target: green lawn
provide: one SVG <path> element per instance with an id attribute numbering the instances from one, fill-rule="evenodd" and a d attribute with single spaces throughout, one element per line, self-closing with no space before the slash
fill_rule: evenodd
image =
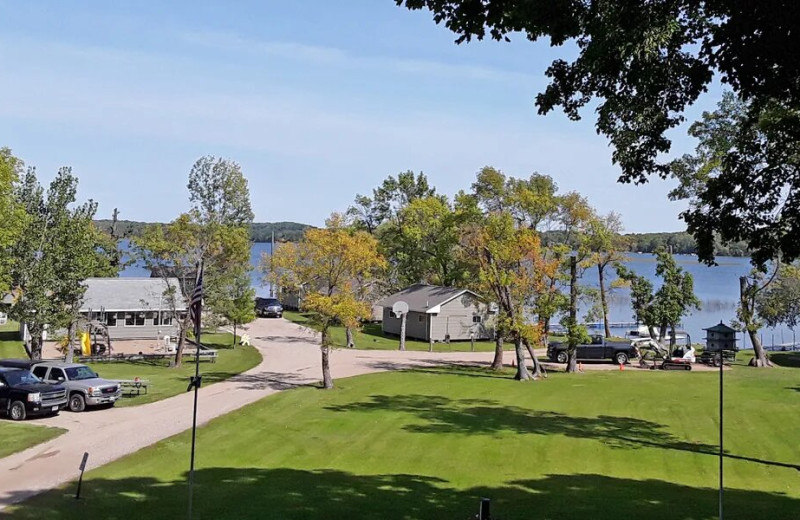
<path id="1" fill-rule="evenodd" d="M 501 519 L 587 519 L 710 520 L 717 516 L 717 373 L 632 371 L 554 374 L 544 381 L 523 384 L 481 369 L 430 369 L 376 374 L 339 380 L 334 392 L 305 387 L 275 395 L 216 420 L 199 430 L 195 499 L 196 518 L 221 519 L 260 518 L 303 519 L 473 519 L 480 497 L 492 498 L 494 516 Z M 740 367 L 726 374 L 726 519 L 797 520 L 800 509 L 800 414 L 800 371 L 790 368 L 763 370 Z M 73 485 L 38 496 L 12 511 L 18 519 L 77 519 L 180 518 L 186 514 L 186 487 L 190 434 L 186 432 L 87 474 L 82 501 L 72 499 Z"/>
<path id="2" fill-rule="evenodd" d="M 4 418 L 0 420 L 0 439 L 2 439 L 2 443 L 0 443 L 0 459 L 13 453 L 18 452 L 46 441 L 65 433 L 66 430 L 60 428 L 48 427 L 19 423 L 13 423 Z"/>
<path id="3" fill-rule="evenodd" d="M 9 320 L 6 324 L 0 326 L 0 358 L 26 358 L 27 356 L 22 345 L 22 343 L 19 339 L 18 327 L 19 327 L 18 323 Z"/>
<path id="4" fill-rule="evenodd" d="M 89 365 L 104 378 L 113 379 L 132 379 L 136 377 L 150 381 L 148 393 L 120 399 L 115 406 L 132 406 L 152 402 L 186 392 L 189 377 L 195 374 L 194 358 L 184 358 L 181 368 L 168 368 L 168 360 L 156 360 L 125 362 L 107 362 L 93 363 Z M 261 363 L 261 355 L 253 346 L 231 346 L 233 336 L 229 333 L 218 333 L 216 334 L 202 334 L 202 344 L 220 351 L 216 363 L 201 360 L 200 369 L 204 386 L 227 379 Z"/>
<path id="5" fill-rule="evenodd" d="M 369 323 L 364 325 L 360 331 L 356 333 L 355 338 L 356 348 L 366 350 L 397 350 L 399 346 L 399 338 L 392 336 L 384 336 L 380 323 Z M 470 351 L 471 345 L 469 341 L 460 341 L 448 343 L 434 343 L 433 350 L 439 352 Z M 335 347 L 346 347 L 345 328 L 336 326 L 331 328 L 331 337 Z M 307 317 L 301 312 L 285 311 L 283 315 L 286 319 L 300 325 L 307 326 Z M 430 347 L 428 342 L 406 339 L 406 349 L 410 351 L 428 351 Z M 475 341 L 475 351 L 494 351 L 495 345 L 494 341 Z M 512 345 L 506 345 L 507 350 L 513 349 Z"/>

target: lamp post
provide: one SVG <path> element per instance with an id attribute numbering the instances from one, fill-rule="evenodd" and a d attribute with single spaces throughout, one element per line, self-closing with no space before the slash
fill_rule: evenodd
<path id="1" fill-rule="evenodd" d="M 719 355 L 719 437 L 719 520 L 723 520 L 723 437 L 723 372 L 724 358 L 722 349 L 720 346 Z"/>

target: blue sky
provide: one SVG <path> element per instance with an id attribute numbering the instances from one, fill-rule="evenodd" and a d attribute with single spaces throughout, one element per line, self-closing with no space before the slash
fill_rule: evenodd
<path id="1" fill-rule="evenodd" d="M 207 153 L 239 161 L 248 179 L 257 222 L 287 220 L 320 225 L 329 213 L 346 209 L 356 193 L 368 193 L 388 175 L 407 170 L 424 171 L 439 191 L 451 195 L 472 183 L 476 171 L 489 164 L 519 178 L 536 171 L 553 176 L 562 191 L 580 190 L 600 212 L 619 211 L 628 232 L 682 230 L 678 215 L 683 205 L 665 199 L 671 183 L 654 179 L 647 186 L 618 185 L 606 139 L 595 134 L 591 112 L 578 124 L 558 113 L 538 117 L 532 101 L 546 83 L 543 72 L 553 57 L 572 53 L 518 39 L 510 44 L 486 42 L 455 46 L 453 34 L 433 23 L 429 13 L 400 10 L 392 0 L 188 2 L 24 2 L 0 0 L 0 145 L 9 146 L 48 182 L 59 166 L 70 165 L 80 180 L 79 196 L 99 201 L 98 217 L 106 219 L 117 206 L 123 219 L 169 221 L 188 207 L 186 180 L 193 161 Z M 692 144 L 676 132 L 676 151 L 687 151 Z"/>

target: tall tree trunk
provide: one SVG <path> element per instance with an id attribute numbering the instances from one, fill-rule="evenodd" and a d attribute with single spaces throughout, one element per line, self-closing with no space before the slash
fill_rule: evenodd
<path id="1" fill-rule="evenodd" d="M 752 366 L 761 367 L 771 367 L 773 366 L 757 334 L 757 329 L 754 324 L 753 316 L 755 312 L 752 299 L 749 296 L 747 277 L 743 276 L 739 278 L 740 286 L 740 305 L 743 324 L 750 338 L 754 351 L 754 356 L 750 363 Z"/>
<path id="2" fill-rule="evenodd" d="M 598 263 L 599 286 L 602 312 L 606 339 L 611 337 L 608 315 L 608 306 L 606 296 L 606 292 L 604 280 L 604 268 L 602 264 Z"/>
<path id="3" fill-rule="evenodd" d="M 399 348 L 400 351 L 406 351 L 406 333 L 407 313 L 403 312 L 401 315 L 400 339 Z"/>
<path id="4" fill-rule="evenodd" d="M 323 328 L 322 335 L 322 343 L 321 347 L 322 357 L 323 387 L 325 389 L 333 389 L 334 386 L 330 371 L 330 365 L 329 361 L 330 351 L 330 347 L 328 343 L 328 333 L 326 328 Z"/>
<path id="5" fill-rule="evenodd" d="M 763 367 L 773 367 L 773 365 L 761 343 L 761 341 L 756 330 L 749 330 L 747 331 L 754 349 L 754 356 L 750 363 L 752 366 Z"/>
<path id="6" fill-rule="evenodd" d="M 351 327 L 347 327 L 345 328 L 346 336 L 346 342 L 347 348 L 354 348 L 355 346 L 353 332 Z"/>
<path id="7" fill-rule="evenodd" d="M 503 339 L 502 334 L 496 333 L 495 344 L 495 351 L 493 360 L 491 366 L 491 370 L 501 370 L 503 367 L 503 356 L 504 352 L 503 347 Z"/>
<path id="8" fill-rule="evenodd" d="M 31 335 L 31 346 L 29 354 L 32 361 L 38 361 L 42 359 L 42 346 L 43 342 L 41 333 L 37 333 L 36 335 Z"/>
<path id="9" fill-rule="evenodd" d="M 183 324 L 179 328 L 179 336 L 174 361 L 174 365 L 176 368 L 181 366 L 183 352 L 186 342 L 186 338 L 187 332 L 191 323 L 191 318 L 188 311 L 183 319 Z M 199 350 L 199 344 L 198 347 Z"/>
<path id="10" fill-rule="evenodd" d="M 577 260 L 575 256 L 570 256 L 570 304 L 569 315 L 570 323 L 573 329 L 577 326 Z M 577 373 L 577 340 L 574 329 L 569 333 L 568 342 L 568 358 L 566 372 L 573 373 Z"/>
<path id="11" fill-rule="evenodd" d="M 66 358 L 65 356 L 66 363 L 73 363 L 74 359 L 74 337 L 75 323 L 71 323 L 68 327 L 67 332 L 68 336 L 67 337 L 68 341 L 67 345 Z"/>
<path id="12" fill-rule="evenodd" d="M 524 344 L 528 352 L 532 359 L 533 363 L 533 373 L 532 375 L 534 379 L 540 378 L 542 375 L 541 365 L 536 355 L 534 350 L 528 341 L 524 339 Z"/>
<path id="13" fill-rule="evenodd" d="M 677 343 L 676 330 L 676 324 L 672 322 L 671 327 L 670 349 L 671 352 L 675 348 Z"/>
<path id="14" fill-rule="evenodd" d="M 234 322 L 233 327 L 233 348 L 235 348 L 236 344 L 237 330 L 237 326 L 236 322 Z"/>
<path id="15" fill-rule="evenodd" d="M 550 317 L 541 320 L 542 326 L 542 343 L 543 347 L 547 347 L 549 343 Z"/>
<path id="16" fill-rule="evenodd" d="M 659 334 L 659 338 L 658 340 L 663 346 L 665 343 L 665 339 L 667 332 L 667 328 L 668 326 L 666 322 L 663 322 L 660 326 Z"/>
<path id="17" fill-rule="evenodd" d="M 531 376 L 526 366 L 525 359 L 525 352 L 522 340 L 518 335 L 514 335 L 516 336 L 514 340 L 515 344 L 515 350 L 517 365 L 517 371 L 514 379 L 522 381 L 530 380 Z"/>

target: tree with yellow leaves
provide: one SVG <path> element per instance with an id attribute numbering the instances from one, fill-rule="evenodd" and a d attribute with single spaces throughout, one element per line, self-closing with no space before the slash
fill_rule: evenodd
<path id="1" fill-rule="evenodd" d="M 274 253 L 270 265 L 262 260 L 262 270 L 269 270 L 271 278 L 281 287 L 305 292 L 300 309 L 309 314 L 309 321 L 321 334 L 323 386 L 326 390 L 334 387 L 330 371 L 330 355 L 331 349 L 330 326 L 341 325 L 352 330 L 358 328 L 361 321 L 371 316 L 371 306 L 360 297 L 364 294 L 364 285 L 373 282 L 385 266 L 385 261 L 379 253 L 377 240 L 367 232 L 354 230 L 348 226 L 341 215 L 333 214 L 326 222 L 326 227 L 321 229 L 308 229 L 299 243 L 282 244 Z"/>
<path id="2" fill-rule="evenodd" d="M 498 335 L 512 340 L 515 346 L 517 371 L 514 379 L 525 380 L 537 377 L 541 374 L 539 362 L 533 352 L 532 345 L 539 343 L 543 328 L 538 321 L 532 322 L 525 313 L 530 301 L 548 290 L 547 280 L 558 268 L 558 262 L 546 260 L 542 250 L 538 233 L 531 228 L 519 226 L 509 212 L 489 212 L 483 219 L 468 226 L 465 230 L 462 243 L 466 256 L 475 262 L 478 274 L 478 289 L 480 293 L 490 295 L 498 304 L 498 313 L 496 327 Z M 529 350 L 533 363 L 533 375 L 526 369 L 525 348 Z"/>

